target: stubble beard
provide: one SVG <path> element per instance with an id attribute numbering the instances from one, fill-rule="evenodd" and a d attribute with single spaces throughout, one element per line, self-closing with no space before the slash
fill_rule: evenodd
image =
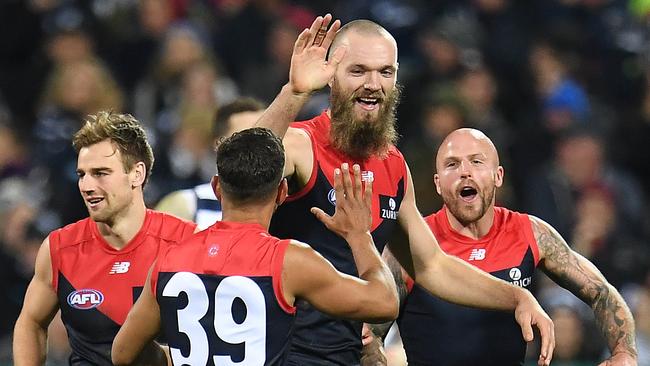
<path id="1" fill-rule="evenodd" d="M 464 226 L 474 223 L 481 219 L 486 213 L 495 197 L 496 187 L 493 187 L 491 191 L 486 194 L 477 190 L 480 205 L 476 209 L 473 205 L 469 208 L 463 207 L 470 205 L 460 198 L 459 199 L 457 192 L 443 194 L 443 200 L 447 208 L 454 217 Z"/>
<path id="2" fill-rule="evenodd" d="M 364 160 L 372 156 L 384 156 L 390 147 L 396 143 L 397 139 L 395 112 L 401 95 L 401 88 L 398 84 L 384 99 L 377 93 L 368 93 L 356 92 L 346 96 L 334 81 L 330 98 L 331 111 L 332 117 L 330 135 L 330 139 L 333 146 L 347 155 L 355 159 Z M 357 97 L 377 97 L 382 101 L 377 117 L 373 118 L 370 114 L 366 114 L 361 120 L 355 117 L 354 102 Z"/>

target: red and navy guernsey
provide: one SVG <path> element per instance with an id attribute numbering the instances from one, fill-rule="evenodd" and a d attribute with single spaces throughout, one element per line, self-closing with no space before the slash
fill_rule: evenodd
<path id="1" fill-rule="evenodd" d="M 363 161 L 355 160 L 334 148 L 331 144 L 329 137 L 331 122 L 328 113 L 324 112 L 320 115 L 307 121 L 293 123 L 290 127 L 299 128 L 306 132 L 311 140 L 314 164 L 308 183 L 300 190 L 288 197 L 285 203 L 280 206 L 274 215 L 271 223 L 270 232 L 277 237 L 297 239 L 310 245 L 327 259 L 340 271 L 354 276 L 358 275 L 350 248 L 344 240 L 329 230 L 309 211 L 311 207 L 319 207 L 329 214 L 333 214 L 335 209 L 335 198 L 333 186 L 334 169 L 340 167 L 342 163 L 360 164 L 363 179 L 373 176 L 372 221 L 372 235 L 377 248 L 381 253 L 397 223 L 397 217 L 406 187 L 407 178 L 404 158 L 396 147 L 391 146 L 384 158 L 371 157 Z M 361 323 L 330 317 L 316 310 L 304 301 L 299 300 L 294 337 L 289 358 L 289 364 L 304 365 L 354 365 L 359 363 L 361 346 Z"/>
<path id="2" fill-rule="evenodd" d="M 458 366 L 475 365 L 507 366 L 523 365 L 526 349 L 520 328 L 512 313 L 474 309 L 449 303 L 433 296 L 410 279 L 406 282 L 411 291 L 403 304 L 398 323 L 409 365 L 421 366 L 426 365 Z M 531 285 L 535 269 L 539 261 L 539 252 L 528 215 L 496 206 L 493 225 L 487 235 L 477 240 L 461 235 L 449 226 L 447 207 L 443 207 L 440 211 L 425 218 L 443 251 L 503 280 L 525 288 Z"/>
<path id="3" fill-rule="evenodd" d="M 87 218 L 54 231 L 49 236 L 53 278 L 52 285 L 57 294 L 61 311 L 62 319 L 67 331 L 72 352 L 70 359 L 70 365 L 112 365 L 110 353 L 113 340 L 133 304 L 142 292 L 148 271 L 159 253 L 164 247 L 177 244 L 182 240 L 192 235 L 195 229 L 195 224 L 161 212 L 147 210 L 143 225 L 134 238 L 121 250 L 117 250 L 110 246 L 100 234 L 96 222 Z"/>
<path id="4" fill-rule="evenodd" d="M 152 288 L 160 307 L 162 326 L 175 365 L 283 365 L 288 351 L 295 317 L 295 308 L 286 302 L 282 287 L 282 272 L 285 254 L 289 241 L 272 237 L 260 224 L 227 222 L 221 221 L 198 233 L 182 245 L 170 248 L 157 262 L 152 273 Z"/>

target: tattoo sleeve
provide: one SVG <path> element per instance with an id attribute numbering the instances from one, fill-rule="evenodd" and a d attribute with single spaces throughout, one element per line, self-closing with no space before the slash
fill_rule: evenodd
<path id="1" fill-rule="evenodd" d="M 537 218 L 530 216 L 533 231 L 540 251 L 540 268 L 559 285 L 570 291 L 592 308 L 597 324 L 607 343 L 612 355 L 619 353 L 627 353 L 636 358 L 635 336 L 634 321 L 629 309 L 616 289 L 610 285 L 598 269 L 588 260 L 569 248 L 566 242 L 555 229 L 545 222 Z"/>
<path id="2" fill-rule="evenodd" d="M 396 285 L 400 305 L 402 304 L 408 294 L 408 290 L 401 266 L 397 260 L 392 254 L 387 246 L 382 253 L 382 257 L 393 275 Z M 369 325 L 375 336 L 380 338 L 383 341 L 393 323 L 393 321 L 379 324 L 369 324 Z"/>

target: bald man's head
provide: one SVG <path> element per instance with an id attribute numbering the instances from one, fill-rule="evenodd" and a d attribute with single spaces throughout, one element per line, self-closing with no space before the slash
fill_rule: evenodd
<path id="1" fill-rule="evenodd" d="M 487 136 L 479 130 L 467 128 L 462 128 L 454 131 L 445 138 L 438 151 L 436 158 L 436 173 L 433 177 L 437 192 L 441 195 L 446 206 L 451 214 L 460 224 L 464 226 L 484 220 L 489 221 L 492 214 L 496 196 L 496 189 L 502 185 L 504 170 L 499 164 L 498 156 L 495 146 Z"/>
<path id="2" fill-rule="evenodd" d="M 482 131 L 471 128 L 461 128 L 451 132 L 442 142 L 438 150 L 436 157 L 436 170 L 439 171 L 446 158 L 448 158 L 450 155 L 459 156 L 467 155 L 469 153 L 479 153 L 484 155 L 495 167 L 499 165 L 499 158 L 497 150 L 492 141 Z"/>
<path id="3" fill-rule="evenodd" d="M 359 19 L 350 22 L 341 27 L 338 31 L 328 51 L 328 60 L 333 51 L 343 44 L 347 44 L 346 40 L 349 33 L 353 32 L 359 35 L 373 37 L 383 37 L 390 40 L 395 44 L 395 48 L 397 48 L 396 42 L 393 36 L 382 26 L 372 21 L 363 19 Z"/>

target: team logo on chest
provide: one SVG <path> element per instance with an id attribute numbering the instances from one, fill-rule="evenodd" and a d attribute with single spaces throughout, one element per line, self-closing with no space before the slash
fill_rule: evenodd
<path id="1" fill-rule="evenodd" d="M 361 177 L 362 181 L 366 182 L 374 180 L 374 175 L 372 171 L 362 171 L 361 173 Z M 336 206 L 336 197 L 335 190 L 333 187 L 328 193 L 327 199 L 332 205 Z"/>
<path id="2" fill-rule="evenodd" d="M 104 295 L 100 291 L 93 289 L 83 289 L 72 292 L 68 295 L 67 300 L 68 303 L 71 307 L 82 310 L 87 310 L 92 309 L 98 306 L 102 303 L 104 299 Z"/>

